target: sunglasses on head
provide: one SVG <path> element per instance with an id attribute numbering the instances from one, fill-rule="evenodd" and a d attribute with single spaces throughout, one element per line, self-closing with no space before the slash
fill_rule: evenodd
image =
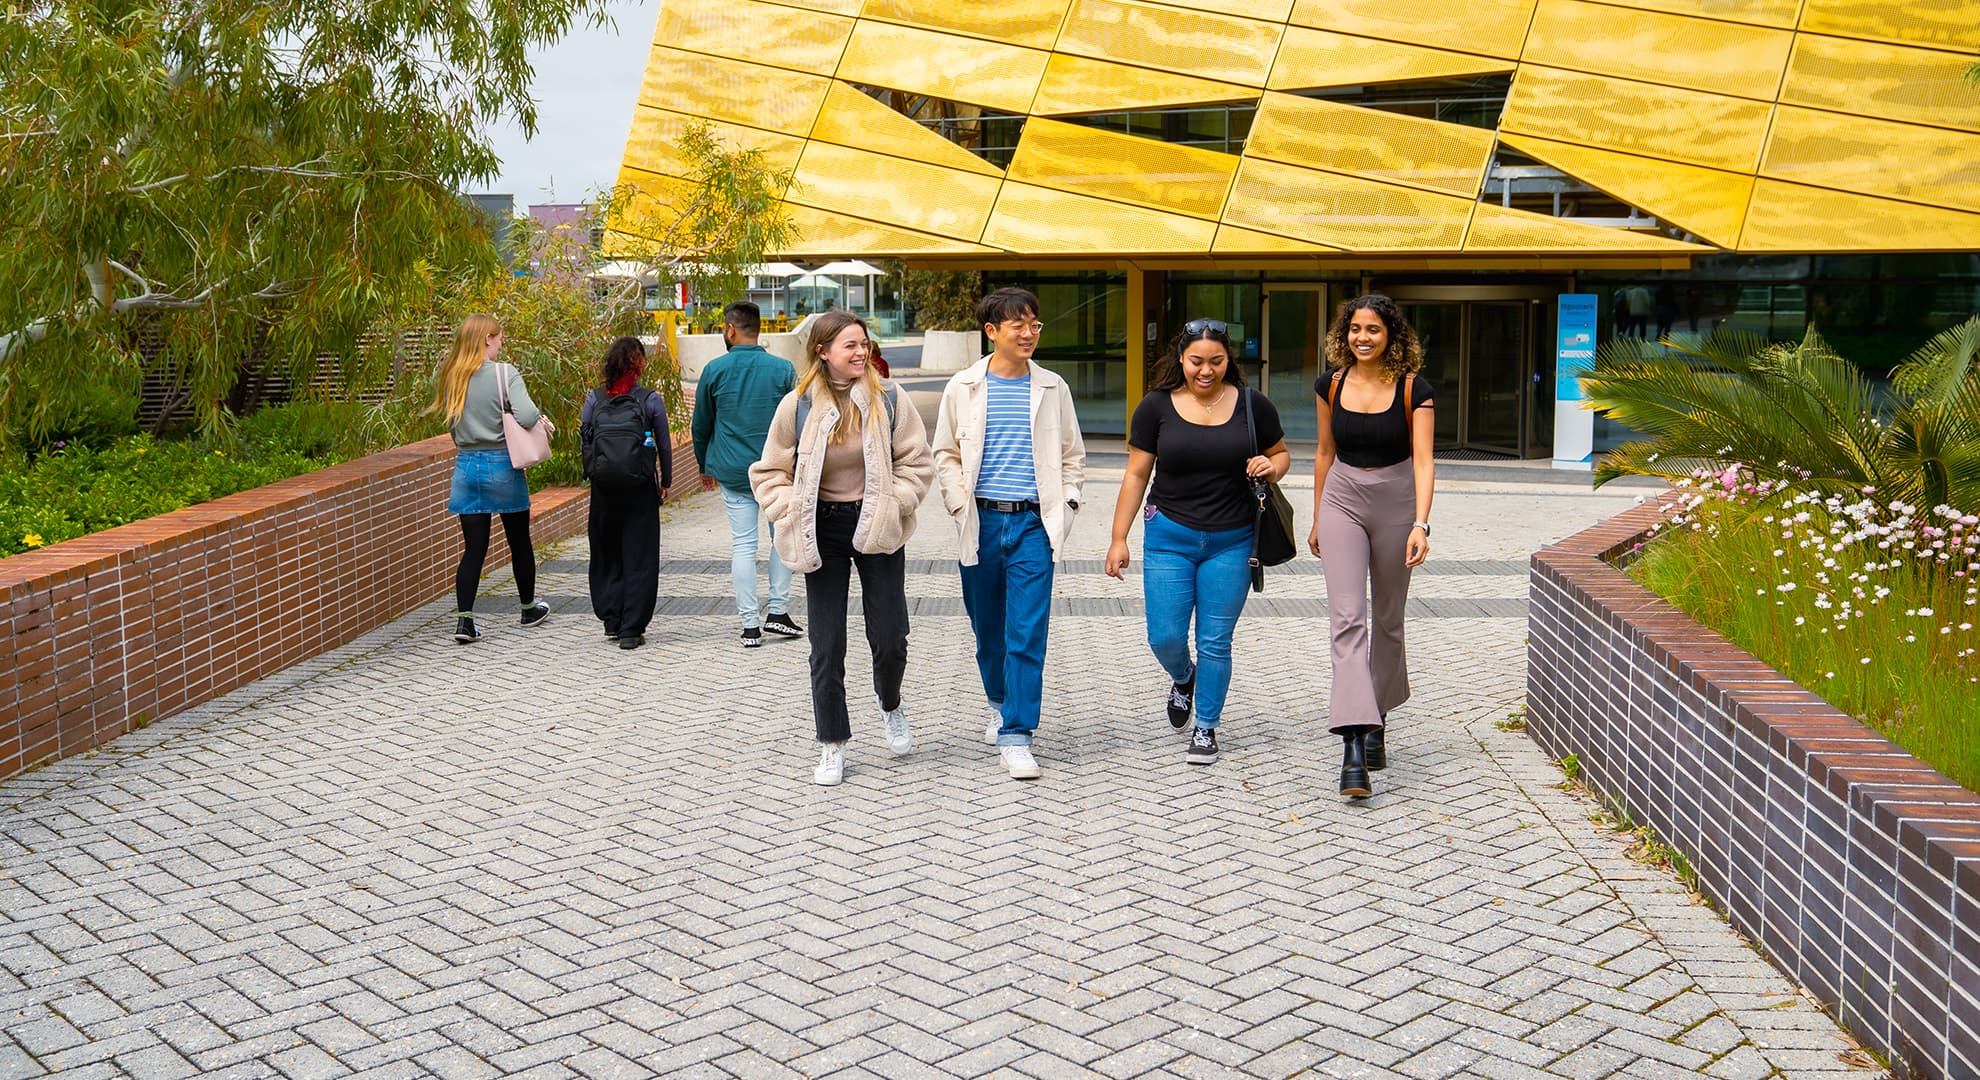
<path id="1" fill-rule="evenodd" d="M 1226 323 L 1217 319 L 1201 318 L 1186 322 L 1183 327 L 1184 334 L 1192 338 L 1198 337 L 1206 333 L 1228 334 L 1228 327 Z"/>

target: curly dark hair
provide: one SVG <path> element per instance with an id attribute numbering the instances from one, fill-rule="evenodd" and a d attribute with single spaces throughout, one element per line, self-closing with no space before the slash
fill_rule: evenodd
<path id="1" fill-rule="evenodd" d="M 1172 338 L 1167 349 L 1158 360 L 1153 372 L 1149 387 L 1150 392 L 1168 392 L 1183 386 L 1186 380 L 1180 360 L 1189 345 L 1197 341 L 1211 341 L 1221 345 L 1228 359 L 1223 378 L 1224 383 L 1243 389 L 1246 385 L 1243 374 L 1237 361 L 1237 351 L 1226 331 L 1203 325 L 1199 332 L 1192 334 L 1186 331 Z"/>
<path id="2" fill-rule="evenodd" d="M 1387 329 L 1388 345 L 1381 359 L 1383 375 L 1389 379 L 1399 379 L 1419 371 L 1424 360 L 1420 340 L 1395 301 L 1386 295 L 1377 293 L 1364 295 L 1342 303 L 1326 336 L 1325 359 L 1329 369 L 1347 369 L 1356 363 L 1347 341 L 1348 330 L 1354 311 L 1373 311 Z"/>
<path id="3" fill-rule="evenodd" d="M 645 347 L 638 337 L 622 336 L 615 339 L 606 350 L 602 364 L 603 385 L 609 387 L 618 382 L 646 357 Z"/>

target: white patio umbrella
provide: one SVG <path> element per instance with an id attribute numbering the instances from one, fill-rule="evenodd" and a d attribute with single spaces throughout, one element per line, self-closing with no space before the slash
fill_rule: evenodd
<path id="1" fill-rule="evenodd" d="M 869 314 L 873 309 L 874 299 L 872 278 L 886 274 L 884 270 L 863 261 L 854 259 L 829 262 L 812 273 L 839 276 L 861 276 L 867 279 L 866 296 Z"/>
<path id="2" fill-rule="evenodd" d="M 815 309 L 818 302 L 818 293 L 822 291 L 837 293 L 842 291 L 841 285 L 836 281 L 819 273 L 814 271 L 792 279 L 786 289 L 793 290 L 802 288 L 810 290 L 812 305 Z"/>
<path id="3" fill-rule="evenodd" d="M 777 261 L 752 267 L 752 274 L 759 277 L 789 279 L 802 276 L 808 272 L 797 264 L 785 261 Z M 773 305 L 777 299 L 779 286 L 772 285 Z M 788 299 L 788 279 L 782 286 L 784 297 Z"/>

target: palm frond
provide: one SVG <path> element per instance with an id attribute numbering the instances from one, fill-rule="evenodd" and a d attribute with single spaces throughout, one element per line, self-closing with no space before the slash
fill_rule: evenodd
<path id="1" fill-rule="evenodd" d="M 1910 356 L 1891 373 L 1892 384 L 1900 392 L 1915 400 L 1932 400 L 1950 397 L 1971 376 L 1980 360 L 1980 315 L 1942 331 Z"/>

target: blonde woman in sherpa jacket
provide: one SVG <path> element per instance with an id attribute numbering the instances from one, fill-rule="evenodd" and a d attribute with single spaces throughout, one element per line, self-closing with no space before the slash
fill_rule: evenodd
<path id="1" fill-rule="evenodd" d="M 884 382 L 870 362 L 871 346 L 865 322 L 845 311 L 832 311 L 815 320 L 795 390 L 777 406 L 761 459 L 748 472 L 754 496 L 776 527 L 774 543 L 785 564 L 805 575 L 811 646 L 810 670 L 815 726 L 822 753 L 813 781 L 826 787 L 841 782 L 850 730 L 844 678 L 849 573 L 857 567 L 862 585 L 864 622 L 874 665 L 874 687 L 889 750 L 897 756 L 908 754 L 913 744 L 900 695 L 906 661 L 908 622 L 904 583 L 906 541 L 914 530 L 916 512 L 934 479 L 935 467 L 923 421 L 904 393 Z"/>

